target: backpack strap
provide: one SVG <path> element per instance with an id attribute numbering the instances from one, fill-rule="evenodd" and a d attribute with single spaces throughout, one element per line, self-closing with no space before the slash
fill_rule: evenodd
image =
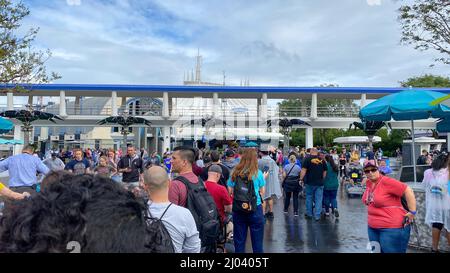
<path id="1" fill-rule="evenodd" d="M 166 208 L 162 215 L 161 215 L 159 219 L 162 220 L 163 217 L 169 208 L 172 204 L 171 202 Z"/>
<path id="2" fill-rule="evenodd" d="M 191 184 L 194 184 L 192 183 L 185 177 L 180 175 L 180 176 L 177 177 L 173 180 L 177 180 L 181 182 L 186 186 L 186 187 L 188 191 L 191 187 Z M 198 178 L 198 185 L 203 186 L 204 186 L 203 184 L 203 180 L 199 177 Z"/>

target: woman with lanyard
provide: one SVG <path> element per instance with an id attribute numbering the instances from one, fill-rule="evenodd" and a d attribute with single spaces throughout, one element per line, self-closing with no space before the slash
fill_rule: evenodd
<path id="1" fill-rule="evenodd" d="M 382 253 L 406 253 L 411 229 L 410 225 L 414 218 L 416 213 L 416 202 L 414 194 L 411 188 L 405 184 L 397 180 L 382 175 L 373 161 L 367 161 L 364 166 L 364 172 L 367 177 L 366 188 L 362 198 L 363 203 L 368 206 L 368 232 L 369 240 L 372 245 L 376 244 L 379 246 Z M 405 210 L 402 205 L 401 199 L 404 194 L 409 211 Z"/>

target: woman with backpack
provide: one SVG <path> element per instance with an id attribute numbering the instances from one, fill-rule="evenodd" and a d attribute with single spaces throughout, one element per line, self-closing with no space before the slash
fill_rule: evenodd
<path id="1" fill-rule="evenodd" d="M 233 203 L 232 207 L 233 213 L 233 231 L 235 250 L 236 253 L 245 253 L 245 248 L 248 228 L 250 228 L 250 232 L 252 243 L 253 253 L 263 253 L 263 245 L 264 225 L 265 221 L 263 213 L 261 196 L 264 196 L 265 186 L 265 176 L 268 176 L 268 173 L 264 173 L 258 169 L 258 160 L 256 150 L 249 147 L 243 151 L 241 159 L 239 163 L 235 168 L 227 183 L 229 192 L 233 199 Z"/>
<path id="2" fill-rule="evenodd" d="M 447 154 L 441 154 L 432 162 L 431 166 L 432 168 L 425 171 L 424 174 L 423 184 L 425 189 L 425 200 L 426 208 L 425 223 L 432 227 L 432 252 L 439 252 L 439 242 L 442 229 L 447 229 L 447 241 L 450 246 L 450 196 L 448 191 L 449 171 L 448 164 L 450 163 Z"/>

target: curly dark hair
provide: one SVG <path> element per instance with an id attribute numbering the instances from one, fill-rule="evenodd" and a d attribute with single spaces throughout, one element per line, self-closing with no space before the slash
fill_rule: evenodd
<path id="1" fill-rule="evenodd" d="M 152 245 L 149 245 L 147 227 L 145 218 L 146 208 L 144 202 L 138 199 L 132 194 L 110 179 L 86 174 L 72 176 L 62 175 L 59 180 L 48 184 L 38 193 L 30 198 L 19 201 L 5 211 L 0 223 L 0 252 L 68 252 L 68 242 L 77 241 L 81 247 L 80 251 L 84 253 L 123 252 L 153 252 Z"/>

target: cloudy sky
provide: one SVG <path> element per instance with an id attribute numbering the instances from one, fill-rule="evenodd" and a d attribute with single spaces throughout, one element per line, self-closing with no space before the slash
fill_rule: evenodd
<path id="1" fill-rule="evenodd" d="M 449 66 L 438 65 L 433 68 L 428 67 L 436 56 L 435 52 L 419 52 L 410 47 L 400 45 L 400 27 L 397 21 L 397 10 L 402 1 L 388 0 L 278 0 L 257 1 L 218 0 L 56 0 L 41 1 L 23 0 L 32 13 L 23 21 L 23 30 L 33 27 L 40 27 L 34 46 L 39 49 L 50 49 L 54 54 L 47 64 L 48 70 L 57 72 L 63 77 L 55 83 L 150 84 L 182 84 L 184 73 L 193 69 L 198 48 L 203 58 L 202 81 L 222 82 L 225 70 L 227 85 L 239 85 L 242 79 L 249 79 L 251 85 L 306 86 L 315 86 L 326 83 L 333 83 L 342 86 L 398 86 L 400 80 L 426 73 L 450 76 Z"/>

